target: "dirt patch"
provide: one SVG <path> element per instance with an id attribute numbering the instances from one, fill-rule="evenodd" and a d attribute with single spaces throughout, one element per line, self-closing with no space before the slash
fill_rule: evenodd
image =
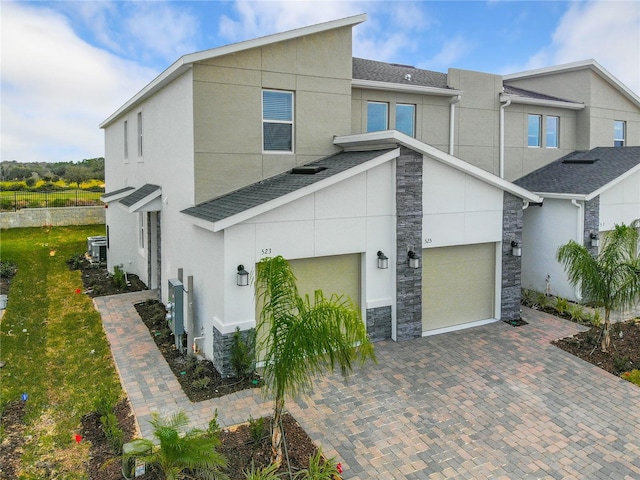
<path id="1" fill-rule="evenodd" d="M 23 422 L 24 412 L 24 402 L 18 400 L 7 403 L 1 413 L 0 422 L 0 439 L 2 439 L 0 445 L 0 478 L 17 478 L 17 474 L 23 446 L 26 441 L 24 434 L 25 426 Z"/>
<path id="2" fill-rule="evenodd" d="M 640 368 L 640 320 L 633 319 L 623 322 L 619 322 L 611 324 L 611 337 L 612 345 L 608 352 L 602 352 L 600 345 L 602 327 L 593 327 L 584 332 L 552 342 L 552 344 L 578 357 L 615 375 L 619 375 L 627 371 Z"/>

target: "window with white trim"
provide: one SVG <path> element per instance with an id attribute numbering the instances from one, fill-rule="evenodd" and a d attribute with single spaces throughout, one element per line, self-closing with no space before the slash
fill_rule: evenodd
<path id="1" fill-rule="evenodd" d="M 263 151 L 268 152 L 293 152 L 294 126 L 294 92 L 267 90 L 263 90 L 262 95 L 263 144 Z"/>
<path id="2" fill-rule="evenodd" d="M 528 132 L 527 143 L 528 147 L 541 147 L 541 115 L 528 114 Z"/>
<path id="3" fill-rule="evenodd" d="M 401 104 L 397 103 L 396 106 L 396 130 L 397 130 L 409 136 L 414 137 L 415 135 L 415 114 L 416 106 L 412 104 Z"/>
<path id="4" fill-rule="evenodd" d="M 128 142 L 129 144 L 128 133 L 128 122 L 126 119 L 124 122 L 124 159 L 128 161 L 129 151 L 129 147 Z"/>
<path id="5" fill-rule="evenodd" d="M 626 121 L 614 121 L 614 147 L 621 147 L 625 145 L 626 125 Z"/>
<path id="6" fill-rule="evenodd" d="M 555 116 L 547 116 L 545 120 L 546 126 L 545 133 L 546 137 L 545 146 L 547 148 L 559 148 L 559 117 Z"/>
<path id="7" fill-rule="evenodd" d="M 137 117 L 137 141 L 138 153 L 138 157 L 142 157 L 143 155 L 143 123 L 142 112 L 138 112 Z"/>
<path id="8" fill-rule="evenodd" d="M 382 102 L 367 102 L 367 132 L 383 131 L 388 129 L 388 103 Z"/>

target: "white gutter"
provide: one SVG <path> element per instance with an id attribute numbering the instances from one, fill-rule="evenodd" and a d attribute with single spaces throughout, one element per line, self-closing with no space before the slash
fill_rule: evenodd
<path id="1" fill-rule="evenodd" d="M 372 90 L 378 90 L 404 92 L 412 93 L 425 94 L 439 96 L 453 96 L 460 95 L 464 92 L 462 91 L 454 89 L 434 87 L 425 86 L 377 81 L 358 79 L 352 79 L 352 87 L 369 89 Z"/>
<path id="2" fill-rule="evenodd" d="M 510 100 L 514 103 L 519 104 L 541 106 L 560 108 L 572 110 L 582 110 L 586 107 L 584 103 L 555 100 L 531 98 L 508 94 L 500 93 L 500 102 Z"/>
<path id="3" fill-rule="evenodd" d="M 461 95 L 458 94 L 450 100 L 450 115 L 449 150 L 449 154 L 454 156 L 454 145 L 455 123 L 455 106 L 461 99 Z"/>
<path id="4" fill-rule="evenodd" d="M 504 140 L 505 120 L 504 118 L 505 114 L 505 110 L 512 102 L 511 98 L 507 98 L 506 102 L 500 106 L 499 127 L 499 174 L 500 178 L 505 178 L 505 173 L 504 171 L 505 167 L 505 144 Z M 502 102 L 502 95 L 499 100 Z"/>
<path id="5" fill-rule="evenodd" d="M 577 209 L 577 222 L 576 237 L 576 241 L 579 245 L 583 245 L 583 229 L 584 231 L 583 223 L 584 219 L 583 212 L 583 206 L 574 199 L 572 199 L 571 202 Z M 576 285 L 574 292 L 578 301 L 582 301 L 582 295 L 580 286 Z"/>

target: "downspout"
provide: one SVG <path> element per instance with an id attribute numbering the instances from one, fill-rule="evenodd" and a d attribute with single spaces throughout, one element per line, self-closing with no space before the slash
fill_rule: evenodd
<path id="1" fill-rule="evenodd" d="M 455 106 L 461 99 L 461 95 L 457 95 L 450 100 L 450 125 L 449 148 L 449 154 L 454 156 L 454 145 L 455 123 Z"/>
<path id="2" fill-rule="evenodd" d="M 504 114 L 505 108 L 511 104 L 511 99 L 507 99 L 505 103 L 500 106 L 499 127 L 499 174 L 500 178 L 504 178 L 505 158 L 504 131 L 505 127 Z"/>
<path id="3" fill-rule="evenodd" d="M 572 199 L 571 202 L 577 209 L 577 219 L 576 241 L 579 245 L 583 245 L 583 217 L 583 206 L 574 199 Z M 576 299 L 580 302 L 582 301 L 582 297 L 581 288 L 576 284 L 575 291 Z"/>

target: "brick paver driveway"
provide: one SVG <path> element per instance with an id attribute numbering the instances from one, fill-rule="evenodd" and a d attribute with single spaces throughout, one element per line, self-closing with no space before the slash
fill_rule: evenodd
<path id="1" fill-rule="evenodd" d="M 376 344 L 377 365 L 369 364 L 344 384 L 338 375 L 321 379 L 311 396 L 287 403 L 290 411 L 329 456 L 335 456 L 344 464 L 344 479 L 498 479 L 640 479 L 640 389 L 548 344 L 551 340 L 576 333 L 581 328 L 567 321 L 526 309 L 523 315 L 530 325 L 515 328 L 500 322 L 467 330 L 399 343 L 389 341 Z M 130 304 L 139 297 L 116 296 L 96 299 L 124 384 L 144 434 L 148 435 L 148 413 L 184 408 L 197 426 L 205 427 L 217 407 L 222 425 L 228 425 L 269 413 L 270 405 L 255 391 L 247 391 L 214 400 L 192 404 L 184 396 Z"/>

